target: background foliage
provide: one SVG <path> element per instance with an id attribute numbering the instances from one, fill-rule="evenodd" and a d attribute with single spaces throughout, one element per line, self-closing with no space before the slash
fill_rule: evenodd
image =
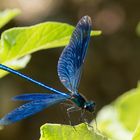
<path id="1" fill-rule="evenodd" d="M 140 67 L 139 62 L 140 58 L 139 51 L 140 53 L 139 32 L 139 1 L 137 0 L 132 2 L 118 1 L 117 2 L 113 0 L 104 2 L 105 1 L 94 1 L 76 0 L 60 1 L 52 0 L 46 1 L 42 0 L 31 2 L 33 1 L 15 1 L 14 3 L 10 0 L 2 0 L 0 5 L 1 9 L 16 7 L 22 9 L 22 14 L 17 18 L 6 26 L 0 29 L 1 33 L 10 27 L 32 25 L 46 21 L 58 21 L 68 23 L 75 25 L 82 15 L 88 14 L 93 20 L 93 29 L 100 29 L 103 31 L 103 35 L 99 37 L 93 38 L 91 40 L 80 87 L 80 91 L 88 98 L 96 101 L 97 107 L 96 111 L 113 101 L 121 94 L 137 86 L 137 82 L 140 78 Z M 17 140 L 20 135 L 24 136 L 20 139 L 39 139 L 39 127 L 46 122 L 61 123 L 68 123 L 65 112 L 58 106 L 49 109 L 31 118 L 8 127 L 1 131 L 0 136 L 1 139 L 12 139 Z M 33 54 L 33 58 L 23 72 L 39 80 L 56 88 L 64 91 L 64 89 L 60 83 L 57 76 L 56 67 L 59 56 L 62 50 L 61 48 L 44 51 L 40 51 L 37 53 Z M 16 77 L 9 75 L 0 80 L 1 97 L 0 100 L 1 104 L 0 115 L 1 117 L 12 109 L 18 105 L 9 100 L 11 97 L 18 94 L 28 92 L 47 92 L 27 82 Z M 127 131 L 128 136 L 132 136 L 132 128 L 128 129 L 129 128 L 120 127 Z M 133 138 L 138 138 L 139 124 L 135 131 Z M 112 127 L 106 124 L 106 129 L 112 130 Z M 105 114 L 111 111 L 108 108 Z M 118 126 L 118 123 L 113 124 L 113 126 Z M 134 116 L 133 114 L 127 116 L 127 117 Z M 100 128 L 100 123 L 98 120 L 98 124 Z M 107 130 L 103 133 L 107 134 Z M 31 132 L 35 132 L 33 136 Z M 77 114 L 74 114 L 75 117 Z"/>

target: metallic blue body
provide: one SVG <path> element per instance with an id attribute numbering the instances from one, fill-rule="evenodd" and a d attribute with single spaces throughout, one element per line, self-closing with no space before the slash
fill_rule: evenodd
<path id="1" fill-rule="evenodd" d="M 19 72 L 8 67 L 4 65 L 0 64 L 0 69 L 7 71 L 14 74 L 27 80 L 40 86 L 53 92 L 56 93 L 64 95 L 66 95 L 66 94 L 59 91 L 44 84 L 31 78 L 28 76 L 26 76 L 26 75 Z"/>
<path id="2" fill-rule="evenodd" d="M 78 93 L 78 89 L 81 76 L 82 69 L 84 62 L 87 50 L 90 37 L 91 27 L 91 21 L 90 17 L 86 16 L 84 16 L 78 23 L 74 31 L 70 40 L 70 42 L 68 45 L 63 51 L 59 59 L 57 68 L 58 70 L 58 75 L 62 83 L 70 92 L 70 94 L 59 91 L 46 85 L 27 76 L 23 74 L 4 65 L 0 64 L 0 69 L 7 71 L 25 79 L 42 87 L 53 92 L 55 94 L 42 93 L 22 94 L 12 98 L 13 100 L 26 101 L 27 103 L 22 105 L 19 107 L 15 109 L 6 115 L 1 119 L 0 120 L 0 125 L 8 125 L 28 117 L 29 116 L 33 115 L 40 111 L 53 105 L 56 104 L 69 100 L 76 104 L 76 106 L 82 109 L 84 109 L 90 112 L 93 112 L 95 107 L 95 103 L 92 101 L 87 101 L 83 96 Z"/>

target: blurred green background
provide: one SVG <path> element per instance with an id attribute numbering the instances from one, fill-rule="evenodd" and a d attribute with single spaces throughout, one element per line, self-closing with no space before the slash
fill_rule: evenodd
<path id="1" fill-rule="evenodd" d="M 139 9 L 140 1 L 138 0 L 117 0 L 119 1 L 111 0 L 47 0 L 0 0 L 0 11 L 9 8 L 17 8 L 21 9 L 22 13 L 0 30 L 1 34 L 5 30 L 17 26 L 26 26 L 48 21 L 57 21 L 71 24 L 75 26 L 79 19 L 84 15 L 88 15 L 92 18 L 93 24 L 93 29 L 103 30 L 103 35 L 96 37 L 92 37 L 90 43 L 79 90 L 83 94 L 89 99 L 91 99 L 95 101 L 97 105 L 96 112 L 105 105 L 111 102 L 122 93 L 135 87 L 136 87 L 137 83 L 140 78 L 140 39 L 136 31 L 137 26 L 140 20 L 140 7 Z M 47 122 L 58 123 L 64 123 L 69 124 L 66 112 L 59 105 L 50 108 L 34 116 L 7 127 L 0 132 L 0 140 L 35 140 L 39 139 L 39 129 L 41 125 Z M 37 52 L 32 55 L 33 57 L 25 69 L 21 70 L 22 72 L 59 90 L 66 91 L 66 90 L 60 82 L 57 75 L 57 62 L 63 48 L 57 48 L 55 49 L 50 49 Z M 20 78 L 10 74 L 2 79 L 0 81 L 0 117 L 1 117 L 20 104 L 9 100 L 15 95 L 25 93 L 46 92 L 45 90 Z"/>

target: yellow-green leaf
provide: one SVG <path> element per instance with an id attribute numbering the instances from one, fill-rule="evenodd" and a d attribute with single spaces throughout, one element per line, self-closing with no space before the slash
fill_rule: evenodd
<path id="1" fill-rule="evenodd" d="M 12 19 L 16 16 L 20 14 L 20 10 L 16 9 L 6 9 L 8 10 L 1 11 L 0 14 L 0 28 L 1 28 Z"/>
<path id="2" fill-rule="evenodd" d="M 53 48 L 57 47 L 66 46 L 68 43 L 70 39 L 72 33 L 74 29 L 74 27 L 68 24 L 56 22 L 47 22 L 39 24 L 33 26 L 25 27 L 19 27 L 10 29 L 2 33 L 0 43 L 0 63 L 5 64 L 8 62 L 9 65 L 6 66 L 10 66 L 10 63 L 10 62 L 15 61 L 20 58 L 26 55 L 30 54 L 39 50 Z M 96 36 L 101 34 L 101 32 L 99 31 L 92 31 L 91 35 L 92 35 Z M 0 71 L 0 76 L 4 75 L 3 74 L 2 75 Z"/>
<path id="3" fill-rule="evenodd" d="M 132 140 L 132 135 L 140 119 L 140 85 L 138 85 L 138 87 L 127 92 L 122 95 L 112 103 L 109 105 L 102 108 L 99 112 L 97 116 L 97 121 L 99 129 L 101 132 L 111 139 L 116 140 Z"/>
<path id="4" fill-rule="evenodd" d="M 83 123 L 76 126 L 73 126 L 57 124 L 46 124 L 41 127 L 41 135 L 40 140 L 107 140 L 107 138 L 106 138 L 100 134 L 94 131 L 93 127 L 89 126 L 86 124 Z"/>
<path id="5" fill-rule="evenodd" d="M 140 123 L 139 123 L 136 128 L 133 135 L 133 139 L 131 140 L 140 140 Z"/>

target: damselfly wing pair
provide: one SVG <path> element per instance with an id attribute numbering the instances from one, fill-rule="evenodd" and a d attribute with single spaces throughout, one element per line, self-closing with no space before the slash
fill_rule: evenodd
<path id="1" fill-rule="evenodd" d="M 81 19 L 78 23 L 72 35 L 69 43 L 64 49 L 59 59 L 57 68 L 58 72 L 58 75 L 62 84 L 68 89 L 70 93 L 65 93 L 57 90 L 48 86 L 29 77 L 23 74 L 4 65 L 0 64 L 0 69 L 7 71 L 25 79 L 42 87 L 53 92 L 53 94 L 45 93 L 41 93 L 23 94 L 13 97 L 14 100 L 19 101 L 24 101 L 28 102 L 24 104 L 7 114 L 1 119 L 0 120 L 0 125 L 8 125 L 15 122 L 19 121 L 37 113 L 38 112 L 42 111 L 44 109 L 56 104 L 64 102 L 69 100 L 70 101 L 76 105 L 74 106 L 80 109 L 93 113 L 95 108 L 95 102 L 86 100 L 79 92 L 78 94 L 78 89 L 82 71 L 83 66 L 85 59 L 86 54 L 90 38 L 91 28 L 91 20 L 89 16 L 85 16 L 81 18 Z"/>

